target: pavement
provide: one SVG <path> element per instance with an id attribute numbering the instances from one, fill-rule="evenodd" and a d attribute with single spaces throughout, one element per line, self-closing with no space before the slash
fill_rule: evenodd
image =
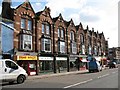
<path id="1" fill-rule="evenodd" d="M 68 72 L 56 73 L 49 74 L 39 75 L 32 76 L 28 76 L 28 80 L 40 79 L 45 78 L 56 76 L 61 76 L 65 75 L 74 74 L 81 73 L 88 72 L 88 70 L 83 70 L 79 71 L 72 71 Z"/>
<path id="2" fill-rule="evenodd" d="M 41 74 L 33 76 L 28 76 L 28 78 L 26 79 L 30 80 L 39 79 L 51 77 L 56 76 L 61 76 L 65 75 L 74 74 L 81 73 L 88 72 L 88 70 L 81 70 L 79 71 L 74 71 L 66 72 L 56 73 L 42 74 L 41 76 Z M 107 69 L 106 67 L 103 67 L 102 70 Z"/>

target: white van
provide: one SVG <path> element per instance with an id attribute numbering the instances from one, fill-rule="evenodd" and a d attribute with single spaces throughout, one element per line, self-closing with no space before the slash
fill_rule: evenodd
<path id="1" fill-rule="evenodd" d="M 28 75 L 24 69 L 17 64 L 12 60 L 8 59 L 0 59 L 0 81 L 12 83 L 15 81 L 17 81 L 18 84 L 23 83 L 26 79 Z"/>

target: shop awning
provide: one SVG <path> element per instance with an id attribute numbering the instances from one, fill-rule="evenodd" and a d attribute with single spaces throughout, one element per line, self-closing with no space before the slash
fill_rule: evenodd
<path id="1" fill-rule="evenodd" d="M 107 58 L 106 57 L 102 57 L 102 60 L 107 60 Z"/>
<path id="2" fill-rule="evenodd" d="M 79 60 L 83 61 L 81 62 L 88 62 L 86 58 L 84 58 Z"/>
<path id="3" fill-rule="evenodd" d="M 94 58 L 98 61 L 101 61 L 101 57 L 96 57 Z"/>

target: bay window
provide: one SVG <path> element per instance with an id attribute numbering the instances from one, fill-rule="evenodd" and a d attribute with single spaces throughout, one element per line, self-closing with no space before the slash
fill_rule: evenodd
<path id="1" fill-rule="evenodd" d="M 76 50 L 77 46 L 76 48 L 76 42 L 72 42 L 71 45 L 71 53 L 76 54 L 77 52 L 77 48 Z"/>
<path id="2" fill-rule="evenodd" d="M 58 52 L 63 53 L 65 53 L 65 42 L 61 41 L 59 41 L 58 44 Z"/>
<path id="3" fill-rule="evenodd" d="M 30 35 L 22 34 L 20 38 L 21 43 L 20 44 L 20 48 L 23 50 L 32 50 L 32 36 Z"/>
<path id="4" fill-rule="evenodd" d="M 41 42 L 42 40 L 42 51 L 49 52 L 51 52 L 51 39 L 42 38 Z"/>

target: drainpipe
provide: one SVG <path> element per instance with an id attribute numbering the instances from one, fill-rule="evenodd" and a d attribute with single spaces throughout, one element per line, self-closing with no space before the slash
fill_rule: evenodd
<path id="1" fill-rule="evenodd" d="M 54 29 L 55 29 L 54 23 L 52 29 L 53 27 L 53 55 L 54 53 L 53 58 L 54 56 L 53 65 L 53 72 L 56 73 L 56 55 L 57 57 L 55 50 L 55 34 L 54 36 L 55 31 Z"/>
<path id="2" fill-rule="evenodd" d="M 70 57 L 68 49 L 68 31 L 66 27 L 66 34 L 67 46 L 67 72 L 71 71 L 70 70 L 69 59 L 69 57 Z"/>

